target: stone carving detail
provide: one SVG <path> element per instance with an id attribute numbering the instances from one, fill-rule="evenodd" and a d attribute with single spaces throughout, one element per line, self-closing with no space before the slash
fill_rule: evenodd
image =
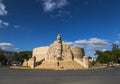
<path id="1" fill-rule="evenodd" d="M 46 59 L 47 60 L 59 60 L 57 61 L 64 60 L 73 60 L 73 56 L 72 51 L 70 48 L 71 47 L 67 45 L 63 42 L 62 41 L 60 34 L 58 34 L 57 39 L 52 45 L 51 44 L 48 50 L 48 55 Z"/>

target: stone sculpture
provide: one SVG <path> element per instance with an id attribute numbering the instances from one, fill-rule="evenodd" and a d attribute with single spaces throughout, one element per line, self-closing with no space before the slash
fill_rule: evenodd
<path id="1" fill-rule="evenodd" d="M 89 68 L 89 62 L 87 58 L 85 57 L 84 50 L 85 49 L 73 46 L 71 46 L 67 45 L 64 41 L 63 43 L 60 33 L 58 33 L 57 39 L 54 43 L 49 46 L 46 46 L 33 49 L 33 54 L 31 59 L 29 59 L 29 61 L 27 63 L 27 66 L 29 66 L 32 68 L 49 69 L 74 69 Z M 24 62 L 23 64 L 25 67 L 26 65 L 25 65 L 26 63 L 26 62 Z M 71 66 L 71 67 L 69 66 L 70 64 Z M 62 67 L 57 67 L 60 66 Z"/>

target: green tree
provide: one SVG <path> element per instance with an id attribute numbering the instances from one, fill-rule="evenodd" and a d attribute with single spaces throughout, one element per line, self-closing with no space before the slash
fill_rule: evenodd
<path id="1" fill-rule="evenodd" d="M 113 57 L 113 62 L 118 63 L 120 60 L 120 48 L 119 44 L 115 43 L 113 44 L 112 45 L 112 52 L 111 50 Z"/>
<path id="2" fill-rule="evenodd" d="M 104 59 L 102 54 L 104 54 L 100 51 L 98 50 L 94 51 L 97 53 L 94 54 L 98 56 L 98 57 L 96 61 L 102 63 L 104 63 L 104 60 L 102 59 Z"/>
<path id="3" fill-rule="evenodd" d="M 120 49 L 118 44 L 112 44 L 112 50 L 110 51 L 104 51 L 104 52 L 96 50 L 95 53 L 96 51 L 95 55 L 98 55 L 97 62 L 103 63 L 107 63 L 111 62 L 118 63 L 120 62 Z"/>
<path id="4" fill-rule="evenodd" d="M 0 62 L 5 65 L 7 63 L 7 59 L 4 54 L 4 51 L 0 49 Z"/>
<path id="5" fill-rule="evenodd" d="M 112 50 L 114 51 L 115 50 L 119 50 L 120 48 L 119 49 L 119 44 L 115 43 L 113 44 L 112 45 Z"/>
<path id="6" fill-rule="evenodd" d="M 96 53 L 94 54 L 98 55 L 97 62 L 103 63 L 107 63 L 111 61 L 112 60 L 112 56 L 110 54 L 112 53 L 109 51 L 103 51 L 105 52 L 100 51 L 96 51 Z"/>
<path id="7" fill-rule="evenodd" d="M 28 59 L 32 57 L 32 51 L 24 51 L 22 52 L 17 53 L 13 56 L 13 60 L 18 61 L 19 61 L 23 62 L 24 60 L 25 59 L 30 60 Z"/>

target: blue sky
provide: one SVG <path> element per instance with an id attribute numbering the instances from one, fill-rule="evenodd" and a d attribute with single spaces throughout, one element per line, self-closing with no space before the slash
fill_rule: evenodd
<path id="1" fill-rule="evenodd" d="M 20 51 L 31 50 L 36 47 L 44 46 L 48 46 L 54 42 L 59 31 L 61 34 L 62 38 L 67 44 L 76 46 L 80 47 L 84 47 L 86 55 L 93 55 L 95 50 L 110 50 L 113 43 L 119 43 L 120 37 L 120 4 L 120 0 L 0 0 L 0 47 L 3 49 L 7 50 Z"/>

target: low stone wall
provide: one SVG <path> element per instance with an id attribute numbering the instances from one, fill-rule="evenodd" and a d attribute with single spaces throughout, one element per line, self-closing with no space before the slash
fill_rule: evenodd
<path id="1" fill-rule="evenodd" d="M 88 58 L 87 60 L 85 56 L 83 59 L 76 59 L 75 57 L 74 61 L 75 61 L 82 65 L 83 67 L 88 68 L 90 67 L 89 63 L 90 65 Z"/>

